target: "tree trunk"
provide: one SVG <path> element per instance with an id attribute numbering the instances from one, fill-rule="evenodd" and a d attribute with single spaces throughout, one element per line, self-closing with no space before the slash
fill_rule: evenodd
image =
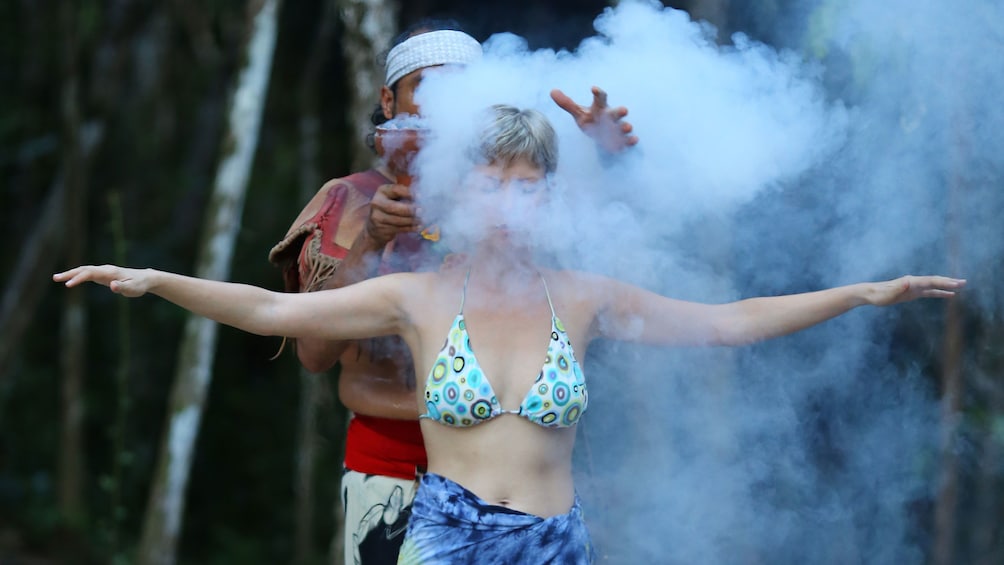
<path id="1" fill-rule="evenodd" d="M 64 225 L 66 220 L 67 192 L 65 171 L 61 171 L 54 179 L 35 226 L 25 239 L 15 267 L 4 291 L 0 311 L 0 377 L 7 374 L 22 337 L 30 322 L 37 305 L 47 287 L 37 282 L 48 278 L 57 264 L 66 244 Z M 104 137 L 104 124 L 90 123 L 79 129 L 79 140 L 82 162 L 86 164 Z"/>
<path id="2" fill-rule="evenodd" d="M 379 99 L 384 73 L 382 58 L 389 49 L 396 32 L 399 7 L 395 0 L 337 0 L 344 30 L 342 46 L 348 65 L 351 88 L 349 107 L 349 118 L 352 134 L 352 170 L 357 171 L 371 167 L 375 156 L 365 144 L 365 138 L 372 130 L 370 117 Z"/>
<path id="3" fill-rule="evenodd" d="M 60 5 L 58 13 L 61 33 L 64 37 L 62 56 L 63 90 L 62 95 L 64 163 L 55 179 L 36 226 L 25 239 L 16 266 L 5 288 L 0 309 L 0 377 L 6 374 L 46 287 L 37 283 L 50 275 L 72 239 L 66 236 L 70 211 L 66 211 L 67 183 L 82 182 L 88 178 L 90 159 L 104 140 L 105 122 L 102 117 L 92 118 L 82 125 L 78 100 L 86 97 L 101 117 L 119 99 L 122 83 L 119 60 L 131 52 L 123 46 L 131 39 L 129 25 L 136 18 L 131 5 L 111 5 L 101 16 L 112 20 L 111 29 L 105 34 L 102 44 L 89 53 L 92 72 L 89 88 L 85 89 L 80 82 L 76 59 L 75 18 L 80 16 L 75 3 L 68 2 Z M 30 91 L 34 83 L 43 81 L 44 67 L 40 62 L 44 56 L 25 58 L 25 80 L 20 82 Z M 49 8 L 39 8 L 38 13 L 25 9 L 31 20 L 27 25 L 31 30 L 24 36 L 31 41 L 53 35 L 44 33 L 38 21 L 49 16 Z M 26 49 L 26 53 L 43 53 L 44 49 L 37 45 Z M 67 158 L 75 162 L 76 172 L 69 172 Z M 82 232 L 73 235 L 82 238 L 87 234 Z M 67 297 L 68 302 L 81 299 Z M 23 2 L 33 7 L 38 3 Z"/>
<path id="4" fill-rule="evenodd" d="M 371 114 L 379 100 L 380 88 L 383 84 L 384 70 L 381 59 L 389 49 L 397 28 L 398 3 L 393 0 L 335 0 L 344 29 L 341 45 L 347 62 L 349 81 L 351 88 L 348 107 L 352 144 L 352 171 L 367 169 L 373 165 L 374 154 L 365 144 L 366 136 L 372 131 Z M 344 560 L 344 513 L 339 496 L 335 498 L 334 517 L 334 530 L 330 547 L 329 564 L 340 565 Z M 342 404 L 334 403 L 340 410 Z M 345 412 L 342 417 L 349 418 Z"/>
<path id="5" fill-rule="evenodd" d="M 115 373 L 117 393 L 114 422 L 108 429 L 108 436 L 111 440 L 113 457 L 111 471 L 106 475 L 110 480 L 108 494 L 110 511 L 104 527 L 104 534 L 110 556 L 122 554 L 122 529 L 128 517 L 128 508 L 123 504 L 124 476 L 130 461 L 126 444 L 127 425 L 130 406 L 129 380 L 132 352 L 130 326 L 130 300 L 120 300 L 116 306 L 119 353 Z M 113 192 L 108 195 L 108 206 L 110 214 L 110 222 L 114 245 L 114 263 L 127 265 L 128 259 L 124 214 L 119 193 Z"/>
<path id="6" fill-rule="evenodd" d="M 960 416 L 961 396 L 963 384 L 961 371 L 963 339 L 960 309 L 955 299 L 947 303 L 946 327 L 942 345 L 943 351 L 942 448 L 940 488 L 935 511 L 935 539 L 933 564 L 938 565 L 949 565 L 955 562 L 955 549 L 956 511 L 958 503 L 959 476 L 956 437 L 959 428 L 958 421 Z"/>
<path id="7" fill-rule="evenodd" d="M 278 0 L 255 0 L 250 3 L 248 13 L 249 29 L 245 59 L 230 105 L 227 130 L 207 214 L 195 272 L 197 277 L 220 280 L 228 278 L 248 181 L 255 152 L 276 40 Z M 210 380 L 218 325 L 208 319 L 192 315 L 188 318 L 182 338 L 167 419 L 166 433 L 161 446 L 143 528 L 138 562 L 145 565 L 173 564 L 176 560 L 177 544 L 185 502 L 184 497 Z"/>
<path id="8" fill-rule="evenodd" d="M 936 565 L 948 565 L 955 562 L 956 544 L 956 516 L 959 499 L 959 462 L 956 440 L 958 435 L 964 385 L 963 373 L 964 329 L 960 299 L 949 300 L 946 305 L 945 328 L 942 344 L 942 450 L 940 487 L 935 510 L 935 537 L 932 562 Z M 969 157 L 967 130 L 972 125 L 963 113 L 955 122 L 955 136 L 951 140 L 949 169 L 951 176 L 948 188 L 948 215 L 946 224 L 947 258 L 952 276 L 958 276 L 960 269 L 959 263 L 961 241 L 958 221 L 966 187 L 964 176 Z M 965 68 L 961 64 L 955 68 Z"/>
<path id="9" fill-rule="evenodd" d="M 61 401 L 61 426 L 58 465 L 58 499 L 61 516 L 70 524 L 80 524 L 84 517 L 82 489 L 85 465 L 82 430 L 84 413 L 83 388 L 85 369 L 87 310 L 83 293 L 68 293 L 65 300 L 59 348 L 62 378 Z M 68 2 L 61 5 L 60 16 L 63 39 L 61 105 L 63 129 L 63 162 L 66 205 L 62 222 L 67 233 L 73 235 L 66 240 L 66 260 L 70 265 L 84 264 L 87 231 L 86 212 L 87 204 L 85 175 L 80 137 L 79 79 L 77 57 L 76 3 Z"/>

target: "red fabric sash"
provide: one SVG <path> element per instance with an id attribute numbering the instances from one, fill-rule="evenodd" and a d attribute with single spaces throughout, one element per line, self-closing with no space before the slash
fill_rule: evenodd
<path id="1" fill-rule="evenodd" d="M 419 421 L 384 419 L 357 414 L 350 420 L 346 440 L 345 467 L 356 472 L 406 479 L 415 479 L 417 467 L 423 470 L 428 466 Z"/>

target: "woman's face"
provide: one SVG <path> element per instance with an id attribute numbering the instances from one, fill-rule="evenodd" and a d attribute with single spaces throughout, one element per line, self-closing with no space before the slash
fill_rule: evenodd
<path id="1" fill-rule="evenodd" d="M 495 164 L 477 166 L 465 179 L 463 190 L 464 199 L 483 227 L 485 237 L 489 239 L 511 239 L 515 236 L 529 236 L 548 191 L 548 186 L 545 171 L 527 159 L 519 159 L 505 165 Z"/>

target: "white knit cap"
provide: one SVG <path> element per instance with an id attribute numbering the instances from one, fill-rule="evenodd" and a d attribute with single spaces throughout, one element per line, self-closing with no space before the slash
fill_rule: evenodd
<path id="1" fill-rule="evenodd" d="M 482 58 L 482 46 L 477 40 L 464 32 L 452 30 L 439 30 L 419 34 L 411 37 L 391 49 L 387 56 L 385 85 L 390 86 L 404 76 L 416 70 L 432 66 L 451 64 L 468 64 Z"/>

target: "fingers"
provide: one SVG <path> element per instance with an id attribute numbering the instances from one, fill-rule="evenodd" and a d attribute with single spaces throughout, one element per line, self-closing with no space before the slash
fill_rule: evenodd
<path id="1" fill-rule="evenodd" d="M 956 295 L 955 291 L 963 288 L 966 284 L 966 280 L 940 276 L 928 277 L 927 283 L 934 288 L 923 289 L 920 296 L 934 298 L 950 298 Z"/>
<path id="2" fill-rule="evenodd" d="M 411 200 L 411 194 L 409 188 L 401 185 L 386 185 L 380 189 L 371 202 L 370 216 L 369 221 L 376 227 L 380 229 L 406 229 L 418 222 L 417 207 Z"/>
<path id="3" fill-rule="evenodd" d="M 71 288 L 89 281 L 108 286 L 115 277 L 115 268 L 109 265 L 101 266 L 86 265 L 77 267 L 61 273 L 54 274 L 52 279 L 56 282 L 64 282 L 66 287 Z"/>
<path id="4" fill-rule="evenodd" d="M 409 187 L 403 185 L 391 184 L 392 185 L 381 185 L 371 201 L 371 210 L 384 213 L 393 216 L 398 216 L 415 217 L 415 206 L 411 199 L 411 192 Z"/>
<path id="5" fill-rule="evenodd" d="M 940 276 L 936 277 L 942 285 L 951 288 L 963 288 L 966 284 L 966 279 L 960 279 Z"/>
<path id="6" fill-rule="evenodd" d="M 562 91 L 558 89 L 553 89 L 550 93 L 552 100 L 562 109 L 570 114 L 577 120 L 585 113 L 584 109 Z"/>
<path id="7" fill-rule="evenodd" d="M 966 279 L 960 279 L 942 276 L 925 276 L 921 277 L 915 276 L 908 276 L 906 278 L 911 286 L 922 291 L 939 290 L 953 291 L 964 287 L 966 283 Z"/>
<path id="8" fill-rule="evenodd" d="M 401 184 L 385 184 L 378 187 L 376 194 L 393 200 L 411 199 L 411 191 L 409 187 Z"/>
<path id="9" fill-rule="evenodd" d="M 947 298 L 955 296 L 956 293 L 953 291 L 937 289 L 929 289 L 922 292 L 921 295 L 922 297 L 931 298 Z"/>
<path id="10" fill-rule="evenodd" d="M 884 304 L 892 304 L 910 301 L 921 298 L 936 298 L 945 299 L 955 297 L 958 290 L 964 287 L 966 283 L 965 279 L 959 279 L 941 276 L 916 276 L 908 275 L 889 282 L 891 293 L 891 299 Z"/>
<path id="11" fill-rule="evenodd" d="M 591 90 L 593 95 L 592 109 L 593 115 L 598 115 L 607 109 L 607 93 L 597 86 L 593 86 Z M 626 109 L 625 114 L 626 116 Z"/>
<path id="12" fill-rule="evenodd" d="M 366 228 L 371 237 L 378 242 L 384 243 L 392 239 L 397 233 L 420 231 L 416 205 L 411 201 L 411 192 L 408 186 L 396 184 L 392 184 L 379 187 L 370 204 L 370 212 L 367 219 Z"/>
<path id="13" fill-rule="evenodd" d="M 58 282 L 67 282 L 67 286 L 72 286 L 69 282 L 79 271 L 85 267 L 77 267 L 60 273 L 53 274 L 52 277 L 53 281 Z"/>
<path id="14" fill-rule="evenodd" d="M 631 132 L 635 130 L 635 126 L 627 121 L 622 121 L 620 124 L 620 134 L 623 135 L 624 141 L 624 145 L 630 147 L 638 144 L 638 135 L 632 135 Z M 628 114 L 628 109 L 624 108 L 624 115 Z"/>
<path id="15" fill-rule="evenodd" d="M 378 239 L 391 239 L 396 233 L 410 231 L 418 231 L 420 223 L 418 219 L 414 217 L 405 217 L 379 213 L 371 216 L 371 229 L 372 235 L 379 235 Z"/>
<path id="16" fill-rule="evenodd" d="M 89 280 L 93 280 L 93 272 L 98 267 L 89 266 L 81 266 L 59 273 L 53 275 L 54 282 L 64 282 L 66 287 L 74 287 Z"/>
<path id="17" fill-rule="evenodd" d="M 377 223 L 393 225 L 397 226 L 414 221 L 416 217 L 416 208 L 414 204 L 405 202 L 387 200 L 379 202 L 375 201 L 371 203 L 371 220 Z"/>

